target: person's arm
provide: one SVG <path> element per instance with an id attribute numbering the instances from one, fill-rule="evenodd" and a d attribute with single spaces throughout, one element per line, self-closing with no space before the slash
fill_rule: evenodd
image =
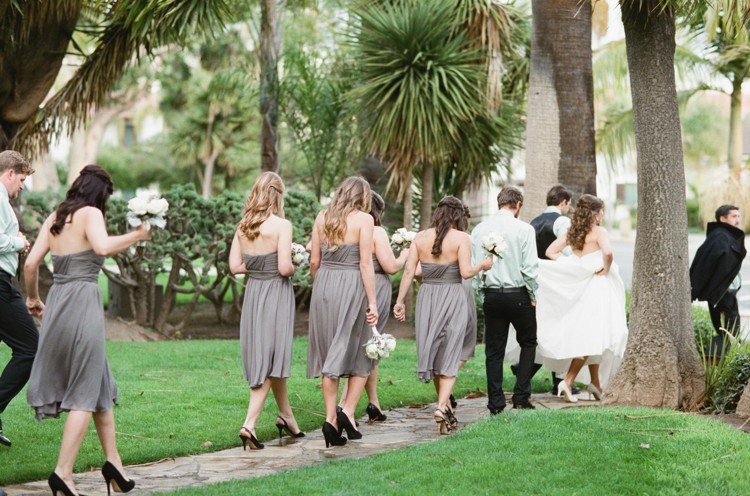
<path id="1" fill-rule="evenodd" d="M 109 256 L 119 252 L 129 247 L 139 241 L 144 241 L 151 238 L 151 234 L 145 222 L 140 225 L 134 230 L 126 234 L 115 236 L 111 236 L 107 234 L 103 213 L 98 208 L 92 207 L 84 207 L 75 214 L 84 214 L 85 230 L 85 235 L 94 252 L 98 255 L 105 256 Z"/>
<path id="2" fill-rule="evenodd" d="M 554 242 L 550 244 L 545 253 L 548 258 L 552 260 L 557 260 L 561 255 L 563 250 L 567 245 L 567 234 L 557 238 Z"/>
<path id="3" fill-rule="evenodd" d="M 317 272 L 321 264 L 322 255 L 320 241 L 321 243 L 319 230 L 322 228 L 324 220 L 324 212 L 320 212 L 317 216 L 313 226 L 310 244 L 310 266 L 311 276 L 314 281 Z"/>
<path id="4" fill-rule="evenodd" d="M 420 237 L 419 233 L 412 242 L 412 246 L 406 262 L 404 271 L 399 288 L 396 303 L 393 308 L 394 317 L 401 322 L 405 321 L 406 316 L 404 300 L 410 289 L 415 275 L 417 265 L 419 261 L 418 252 L 416 245 L 417 241 Z"/>
<path id="5" fill-rule="evenodd" d="M 607 274 L 611 267 L 613 260 L 613 255 L 607 231 L 601 227 L 597 227 L 598 232 L 597 241 L 602 253 L 603 267 L 594 274 L 602 276 Z"/>
<path id="6" fill-rule="evenodd" d="M 21 252 L 28 248 L 28 242 L 23 234 L 19 232 L 15 237 L 4 233 L 13 220 L 10 216 L 14 216 L 13 210 L 7 202 L 3 205 L 0 205 L 0 254 Z"/>
<path id="7" fill-rule="evenodd" d="M 477 265 L 472 265 L 472 245 L 470 236 L 468 234 L 462 233 L 458 250 L 458 259 L 460 272 L 463 279 L 468 279 L 473 277 L 483 270 L 491 270 L 493 263 L 493 259 L 491 255 L 478 261 Z"/>
<path id="8" fill-rule="evenodd" d="M 232 241 L 229 256 L 229 270 L 233 275 L 245 273 L 247 272 L 242 256 L 241 250 L 241 246 L 239 238 L 240 235 L 239 230 L 236 231 Z"/>
<path id="9" fill-rule="evenodd" d="M 403 268 L 409 253 L 409 249 L 403 249 L 397 259 L 393 254 L 387 234 L 381 226 L 374 227 L 374 245 L 375 257 L 380 265 L 387 274 L 394 274 Z"/>
<path id="10" fill-rule="evenodd" d="M 278 268 L 280 275 L 287 277 L 292 276 L 296 270 L 291 260 L 292 228 L 292 224 L 288 221 L 284 219 L 279 219 L 280 223 L 280 230 L 278 238 L 277 252 L 278 260 Z"/>
<path id="11" fill-rule="evenodd" d="M 535 230 L 529 225 L 525 237 L 522 241 L 521 258 L 520 262 L 521 268 L 521 273 L 526 287 L 533 305 L 535 305 L 536 299 L 536 292 L 538 288 L 538 281 L 539 265 L 536 244 Z"/>
<path id="12" fill-rule="evenodd" d="M 54 213 L 46 219 L 41 228 L 38 236 L 30 252 L 26 258 L 24 266 L 24 277 L 27 297 L 26 302 L 27 308 L 30 314 L 39 317 L 43 315 L 44 305 L 39 295 L 38 280 L 38 273 L 39 267 L 50 248 L 50 234 L 49 229 L 53 218 L 56 214 Z"/>
<path id="13" fill-rule="evenodd" d="M 362 215 L 358 215 L 357 223 L 359 226 L 360 269 L 362 279 L 368 304 L 366 317 L 367 321 L 370 326 L 376 326 L 378 319 L 378 314 L 374 270 L 372 258 L 373 250 L 373 242 L 374 222 L 371 216 L 363 212 Z"/>

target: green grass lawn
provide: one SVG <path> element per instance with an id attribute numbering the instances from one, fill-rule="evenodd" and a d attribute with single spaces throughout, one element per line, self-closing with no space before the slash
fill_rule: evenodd
<path id="1" fill-rule="evenodd" d="M 246 414 L 249 388 L 243 379 L 238 340 L 199 340 L 140 343 L 108 342 L 108 357 L 119 388 L 119 406 L 115 408 L 119 447 L 125 463 L 132 464 L 189 454 L 211 451 L 239 445 L 238 433 Z M 14 442 L 12 449 L 0 449 L 0 484 L 46 478 L 56 463 L 63 425 L 63 419 L 37 422 L 26 403 L 24 391 L 12 402 L 2 417 L 6 433 Z M 416 348 L 414 340 L 400 340 L 397 348 L 388 359 L 381 361 L 379 387 L 380 404 L 385 409 L 412 403 L 429 403 L 435 400 L 434 385 L 419 382 L 416 375 Z M 293 369 L 288 386 L 292 405 L 302 430 L 320 429 L 324 418 L 314 413 L 324 411 L 320 381 L 305 378 L 307 338 L 299 338 L 294 340 Z M 469 361 L 462 370 L 456 388 L 456 394 L 460 396 L 474 390 L 486 390 L 483 347 L 477 347 L 477 357 Z M 104 462 L 93 427 L 88 434 L 76 463 L 76 471 L 100 466 Z M 262 442 L 277 435 L 274 424 L 277 410 L 271 396 L 255 430 Z M 540 392 L 549 389 L 548 381 L 540 373 L 534 382 L 534 390 Z M 0 366 L 4 366 L 10 355 L 8 347 L 0 345 Z M 364 393 L 357 414 L 363 416 L 367 401 Z M 512 388 L 512 377 L 506 381 L 506 388 Z"/>
<path id="2" fill-rule="evenodd" d="M 700 416 L 647 409 L 601 408 L 554 411 L 509 412 L 482 420 L 447 438 L 366 458 L 335 461 L 255 479 L 228 482 L 170 493 L 182 495 L 286 495 L 290 494 L 321 495 L 455 494 L 478 495 L 646 495 L 709 494 L 732 495 L 747 494 L 750 483 L 750 449 L 747 436 L 721 423 Z M 653 417 L 630 420 L 624 415 Z"/>

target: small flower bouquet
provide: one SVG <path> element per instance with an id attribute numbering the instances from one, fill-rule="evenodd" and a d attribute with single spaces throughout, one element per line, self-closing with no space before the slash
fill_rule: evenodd
<path id="1" fill-rule="evenodd" d="M 303 245 L 296 243 L 292 243 L 291 248 L 292 263 L 295 267 L 299 268 L 307 266 L 309 263 L 309 254 Z"/>
<path id="2" fill-rule="evenodd" d="M 165 215 L 170 205 L 166 200 L 151 192 L 140 193 L 135 197 L 128 201 L 128 206 L 127 221 L 132 227 L 136 227 L 145 222 L 147 225 L 147 229 L 154 227 L 162 228 L 166 227 L 166 222 Z"/>
<path id="3" fill-rule="evenodd" d="M 389 356 L 390 352 L 394 350 L 396 346 L 396 338 L 390 334 L 380 334 L 375 327 L 371 327 L 373 335 L 364 346 L 366 354 L 370 359 L 374 359 L 385 358 Z"/>
<path id="4" fill-rule="evenodd" d="M 395 249 L 401 250 L 409 248 L 411 243 L 415 237 L 417 233 L 413 231 L 410 231 L 405 228 L 400 228 L 395 231 L 391 237 L 391 246 Z"/>
<path id="5" fill-rule="evenodd" d="M 493 232 L 482 238 L 482 247 L 488 254 L 502 259 L 503 253 L 508 249 L 508 245 L 505 239 L 500 234 Z"/>

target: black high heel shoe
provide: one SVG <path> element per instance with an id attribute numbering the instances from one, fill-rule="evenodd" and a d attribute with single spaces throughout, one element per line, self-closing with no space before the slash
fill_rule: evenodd
<path id="1" fill-rule="evenodd" d="M 110 495 L 110 484 L 115 492 L 119 492 L 126 493 L 132 490 L 136 484 L 132 479 L 126 479 L 122 473 L 110 462 L 106 461 L 101 470 L 103 476 L 106 482 L 107 486 L 108 495 Z"/>
<path id="2" fill-rule="evenodd" d="M 243 447 L 243 451 L 247 450 L 246 449 L 246 445 L 250 445 L 250 450 L 259 450 L 264 448 L 264 445 L 258 441 L 258 440 L 252 433 L 248 428 L 242 427 L 239 436 L 242 441 Z"/>
<path id="3" fill-rule="evenodd" d="M 452 430 L 456 429 L 458 425 L 458 421 L 450 407 L 446 407 L 444 411 L 445 417 L 449 424 Z"/>
<path id="4" fill-rule="evenodd" d="M 285 419 L 278 415 L 276 423 L 275 424 L 279 431 L 279 436 L 281 440 L 284 429 L 288 434 L 288 435 L 292 437 L 297 438 L 305 437 L 305 433 L 301 431 L 297 432 L 298 433 L 293 433 L 289 427 Z M 281 421 L 281 423 L 278 422 Z"/>
<path id="5" fill-rule="evenodd" d="M 451 433 L 452 429 L 446 418 L 445 414 L 441 409 L 436 409 L 434 414 L 434 418 L 438 427 L 438 431 L 440 435 L 447 435 Z"/>
<path id="6" fill-rule="evenodd" d="M 62 492 L 63 496 L 76 496 L 73 492 L 61 478 L 53 470 L 53 472 L 48 479 L 48 483 L 53 495 L 53 496 L 57 496 L 58 492 Z M 86 496 L 80 493 L 79 493 L 79 496 Z"/>
<path id="7" fill-rule="evenodd" d="M 336 446 L 342 446 L 347 443 L 347 439 L 340 435 L 339 431 L 331 424 L 329 422 L 325 422 L 323 426 L 322 431 L 324 436 L 326 448 L 327 448 L 331 445 Z"/>
<path id="8" fill-rule="evenodd" d="M 458 405 L 457 401 L 454 395 L 452 393 L 449 398 L 451 408 L 455 409 Z"/>
<path id="9" fill-rule="evenodd" d="M 383 414 L 381 410 L 377 406 L 372 403 L 369 403 L 366 409 L 370 422 L 382 422 L 387 420 L 387 416 Z"/>
<path id="10" fill-rule="evenodd" d="M 339 426 L 339 434 L 342 429 L 346 431 L 348 440 L 357 440 L 362 438 L 362 434 L 352 424 L 345 412 L 343 410 L 337 413 L 337 419 Z"/>

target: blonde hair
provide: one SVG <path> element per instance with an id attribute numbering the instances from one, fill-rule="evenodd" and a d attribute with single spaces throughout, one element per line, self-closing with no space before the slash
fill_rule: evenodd
<path id="1" fill-rule="evenodd" d="M 604 206 L 603 201 L 598 197 L 588 194 L 584 194 L 579 199 L 576 205 L 575 211 L 571 220 L 571 226 L 567 233 L 567 242 L 574 250 L 583 250 L 586 237 L 596 224 L 596 215 Z"/>
<path id="2" fill-rule="evenodd" d="M 347 226 L 346 221 L 349 214 L 355 211 L 369 212 L 371 208 L 371 190 L 368 182 L 363 177 L 349 177 L 343 181 L 334 194 L 331 204 L 324 213 L 322 240 L 334 251 L 343 241 Z"/>
<path id="3" fill-rule="evenodd" d="M 269 171 L 261 174 L 256 180 L 250 194 L 247 199 L 244 212 L 243 217 L 238 226 L 239 232 L 251 241 L 259 236 L 260 229 L 260 225 L 264 222 L 274 213 L 283 219 L 284 215 L 283 204 L 284 206 L 283 196 L 285 189 L 284 185 L 279 175 Z"/>

